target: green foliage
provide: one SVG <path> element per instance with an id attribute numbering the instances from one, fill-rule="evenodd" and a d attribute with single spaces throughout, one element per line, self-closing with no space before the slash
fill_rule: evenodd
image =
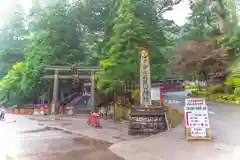
<path id="1" fill-rule="evenodd" d="M 181 36 L 181 40 L 185 40 L 204 41 L 206 37 L 209 37 L 216 34 L 217 32 L 217 25 L 218 25 L 216 13 L 215 15 L 213 11 L 212 13 L 212 8 L 210 7 L 212 2 L 209 0 L 201 0 L 199 1 L 195 1 L 190 3 L 190 7 L 192 11 L 192 12 L 188 17 L 188 22 L 183 26 Z"/>
<path id="2" fill-rule="evenodd" d="M 223 36 L 219 41 L 220 45 L 216 45 L 213 52 L 208 53 L 223 53 L 224 51 L 228 51 L 224 53 L 226 58 L 224 60 L 222 64 L 230 64 L 230 69 L 228 65 L 224 65 L 221 70 L 224 71 L 234 70 L 239 72 L 240 68 L 239 61 L 239 48 L 240 48 L 238 19 L 236 7 L 235 0 L 218 0 L 214 1 L 208 0 L 201 0 L 197 1 L 190 1 L 190 7 L 192 11 L 188 18 L 187 23 L 183 26 L 181 32 L 179 40 L 178 38 L 178 43 L 184 43 L 188 41 L 193 41 L 200 44 L 206 44 L 208 39 L 214 39 L 217 35 L 218 37 Z M 198 52 L 198 49 L 196 49 L 191 53 Z M 224 50 L 228 48 L 227 47 L 232 49 L 228 50 Z M 207 72 L 212 68 L 206 70 Z M 197 70 L 195 69 L 192 71 L 194 72 Z M 190 60 L 189 56 L 184 57 L 184 58 L 188 57 Z M 217 64 L 216 61 L 213 65 Z M 201 67 L 202 70 L 205 67 Z"/>
<path id="3" fill-rule="evenodd" d="M 8 73 L 4 77 L 0 82 L 0 91 L 1 95 L 0 98 L 3 99 L 7 98 L 8 100 L 12 100 L 17 97 L 15 96 L 21 94 L 21 90 L 18 89 L 21 88 L 21 81 L 23 76 L 26 71 L 26 67 L 25 63 L 21 62 L 17 62 Z"/>
<path id="4" fill-rule="evenodd" d="M 193 91 L 189 93 L 188 92 L 188 96 L 197 97 L 203 97 L 210 100 L 222 102 L 238 103 L 239 103 L 239 99 L 240 100 L 238 95 L 234 94 L 221 94 L 223 93 L 219 94 L 220 93 L 216 94 L 213 94 L 207 95 L 206 92 L 197 91 Z"/>
<path id="5" fill-rule="evenodd" d="M 184 87 L 186 89 L 197 89 L 199 87 L 195 84 L 197 83 L 188 83 L 190 84 L 185 84 Z"/>
<path id="6" fill-rule="evenodd" d="M 240 96 L 240 88 L 235 88 L 234 93 L 236 96 Z"/>
<path id="7" fill-rule="evenodd" d="M 230 86 L 231 85 L 237 87 L 239 87 L 240 85 L 240 77 L 232 75 L 229 75 L 226 79 L 224 83 L 225 84 Z"/>
<path id="8" fill-rule="evenodd" d="M 167 64 L 168 60 L 173 58 L 174 54 L 173 52 L 175 40 L 179 36 L 180 28 L 171 21 L 162 18 L 162 13 L 167 10 L 171 9 L 173 5 L 178 3 L 182 0 L 169 0 L 165 1 L 145 0 L 124 0 L 120 1 L 108 0 L 91 0 L 75 1 L 70 5 L 66 5 L 65 0 L 55 5 L 49 6 L 45 8 L 32 8 L 28 17 L 24 14 L 22 9 L 18 6 L 14 11 L 5 27 L 0 34 L 0 71 L 5 75 L 0 81 L 1 88 L 0 91 L 0 98 L 7 98 L 13 103 L 22 102 L 33 95 L 33 90 L 44 84 L 41 78 L 44 69 L 44 65 L 66 65 L 70 66 L 79 64 L 90 65 L 100 65 L 103 70 L 97 74 L 98 78 L 98 86 L 103 92 L 112 91 L 121 92 L 124 87 L 125 80 L 131 80 L 137 84 L 139 80 L 139 61 L 140 49 L 143 47 L 149 50 L 151 66 L 151 74 L 154 79 L 159 79 L 167 72 L 171 72 Z M 16 76 L 19 71 L 21 76 Z"/>
<path id="9" fill-rule="evenodd" d="M 230 78 L 231 80 L 233 76 L 234 77 L 239 77 L 240 69 L 240 38 L 239 39 L 240 35 L 240 32 L 236 32 L 236 33 L 223 36 L 222 39 L 219 40 L 219 44 L 223 46 L 226 46 L 231 48 L 231 54 L 232 58 L 231 61 L 231 65 L 229 69 L 231 71 L 233 71 L 233 73 Z"/>
<path id="10" fill-rule="evenodd" d="M 30 38 L 30 42 L 25 50 L 25 58 L 27 69 L 23 79 L 22 85 L 22 89 L 27 96 L 32 92 L 32 89 L 36 87 L 40 81 L 41 74 L 44 69 L 44 65 L 63 65 L 74 64 L 79 63 L 84 61 L 85 55 L 82 50 L 80 45 L 81 43 L 80 39 L 81 33 L 78 29 L 77 22 L 72 16 L 69 11 L 70 7 L 60 4 L 55 5 L 57 6 L 50 7 L 44 10 L 37 12 L 40 16 L 37 18 L 38 22 L 32 27 L 34 28 L 32 34 Z"/>
<path id="11" fill-rule="evenodd" d="M 156 9 L 154 6 L 154 1 L 148 1 L 148 4 L 144 1 L 124 0 L 116 4 L 117 8 L 115 15 L 109 23 L 106 32 L 105 38 L 101 46 L 101 53 L 99 57 L 100 61 L 101 68 L 103 68 L 103 71 L 98 73 L 98 77 L 99 79 L 98 83 L 98 87 L 106 91 L 110 91 L 118 89 L 123 89 L 124 82 L 127 80 L 138 82 L 139 68 L 139 62 L 140 52 L 141 48 L 147 48 L 150 54 L 151 72 L 152 76 L 154 77 L 158 76 L 159 77 L 164 73 L 163 66 L 165 59 L 162 51 L 160 47 L 164 47 L 166 46 L 164 34 L 161 27 L 158 23 L 156 15 Z"/>
<path id="12" fill-rule="evenodd" d="M 207 88 L 209 89 L 207 90 L 209 94 L 223 93 L 224 93 L 224 86 L 221 84 L 216 84 L 218 85 L 213 85 Z"/>
<path id="13" fill-rule="evenodd" d="M 239 98 L 235 95 L 221 94 L 223 95 L 215 95 L 210 98 L 217 100 L 218 101 L 232 102 L 236 102 L 238 99 Z"/>
<path id="14" fill-rule="evenodd" d="M 0 77 L 3 77 L 12 67 L 17 61 L 21 61 L 24 59 L 24 55 L 23 51 L 24 49 L 24 45 L 26 41 L 27 31 L 25 25 L 25 21 L 24 17 L 25 15 L 22 6 L 18 5 L 14 5 L 11 9 L 12 11 L 8 16 L 3 26 L 0 30 Z"/>
<path id="15" fill-rule="evenodd" d="M 40 78 L 44 70 L 44 65 L 72 65 L 81 63 L 85 63 L 84 62 L 86 56 L 84 53 L 83 48 L 81 44 L 81 40 L 82 34 L 76 19 L 74 19 L 70 6 L 63 5 L 59 3 L 54 6 L 48 8 L 36 10 L 36 14 L 32 15 L 33 16 L 29 24 L 31 24 L 30 30 L 30 34 L 28 36 L 28 41 L 25 41 L 22 49 L 25 55 L 24 62 L 25 69 L 20 78 L 16 86 L 15 83 L 8 83 L 9 77 L 14 76 L 11 74 L 15 73 L 12 69 L 0 82 L 2 86 L 6 86 L 6 88 L 2 90 L 1 94 L 6 96 L 10 93 L 16 99 L 21 99 L 18 97 L 26 97 L 31 96 L 33 89 L 40 85 L 42 82 Z M 13 82 L 17 79 L 13 77 Z M 21 43 L 18 41 L 18 46 Z M 17 50 L 17 46 L 12 46 L 15 47 Z"/>

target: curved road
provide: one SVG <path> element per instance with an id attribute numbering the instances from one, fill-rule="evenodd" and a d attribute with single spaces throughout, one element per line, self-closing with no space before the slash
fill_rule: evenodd
<path id="1" fill-rule="evenodd" d="M 213 140 L 227 144 L 235 146 L 240 146 L 240 105 L 231 104 L 227 103 L 223 103 L 210 101 L 207 101 L 209 112 L 210 119 L 210 123 L 211 127 Z M 187 99 L 187 91 L 181 91 L 179 92 L 168 92 L 164 93 L 164 103 L 165 103 L 174 108 L 182 109 L 183 111 L 184 107 L 184 102 L 186 97 Z"/>

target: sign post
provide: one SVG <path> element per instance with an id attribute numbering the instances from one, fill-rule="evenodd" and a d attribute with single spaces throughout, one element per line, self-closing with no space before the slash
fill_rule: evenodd
<path id="1" fill-rule="evenodd" d="M 140 95 L 141 105 L 147 107 L 151 105 L 152 105 L 151 100 L 151 82 L 150 69 L 149 54 L 146 49 L 142 49 L 141 53 L 140 66 Z"/>
<path id="2" fill-rule="evenodd" d="M 129 127 L 128 132 L 130 135 L 139 134 L 154 134 L 168 130 L 169 130 L 169 127 L 167 118 L 166 113 L 164 109 L 165 108 L 160 105 L 154 105 L 152 107 L 152 100 L 159 102 L 161 104 L 161 100 L 162 94 L 159 87 L 157 88 L 151 88 L 151 84 L 150 69 L 149 55 L 147 51 L 143 48 L 141 52 L 140 65 L 140 93 L 141 105 L 144 107 L 132 107 L 131 110 L 129 122 Z"/>
<path id="3" fill-rule="evenodd" d="M 208 108 L 206 104 L 205 99 L 195 98 L 188 98 L 186 99 L 185 100 L 185 105 L 184 109 L 185 113 L 185 135 L 187 140 L 200 139 L 206 139 L 211 140 L 211 132 L 208 113 Z"/>

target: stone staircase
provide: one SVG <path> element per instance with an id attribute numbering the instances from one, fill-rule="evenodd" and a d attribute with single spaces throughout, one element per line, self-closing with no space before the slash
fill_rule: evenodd
<path id="1" fill-rule="evenodd" d="M 77 114 L 88 114 L 92 109 L 92 101 L 91 94 L 86 94 L 74 93 L 74 98 L 70 97 L 69 99 L 72 99 L 67 103 L 66 104 L 67 109 L 69 107 L 74 107 Z M 96 91 L 95 93 L 95 103 L 97 104 L 100 98 L 99 94 Z"/>

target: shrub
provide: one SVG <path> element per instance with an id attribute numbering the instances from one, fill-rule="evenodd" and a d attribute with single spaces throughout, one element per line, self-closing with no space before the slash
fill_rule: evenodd
<path id="1" fill-rule="evenodd" d="M 190 92 L 189 91 L 188 96 L 206 96 L 206 92 L 205 91 L 195 90 Z"/>
<path id="2" fill-rule="evenodd" d="M 210 94 L 223 93 L 224 93 L 224 89 L 223 85 L 217 84 L 219 85 L 213 85 L 208 88 L 208 93 Z"/>
<path id="3" fill-rule="evenodd" d="M 212 97 L 214 101 L 215 100 L 228 101 L 234 102 L 237 101 L 238 97 L 234 95 L 223 94 L 221 95 L 215 95 L 215 97 Z"/>
<path id="4" fill-rule="evenodd" d="M 194 83 L 188 83 L 190 84 L 185 84 L 184 87 L 186 89 L 197 89 L 197 85 Z"/>
<path id="5" fill-rule="evenodd" d="M 193 96 L 194 98 L 194 96 L 198 97 L 196 96 L 204 97 L 208 97 L 209 100 L 219 101 L 232 102 L 238 102 L 236 101 L 240 100 L 240 98 L 237 96 L 233 94 L 211 94 L 207 95 L 206 92 L 197 91 L 193 91 L 189 93 L 188 92 L 188 96 Z"/>
<path id="6" fill-rule="evenodd" d="M 234 95 L 239 96 L 240 96 L 240 87 L 236 88 L 235 87 L 234 94 Z"/>

